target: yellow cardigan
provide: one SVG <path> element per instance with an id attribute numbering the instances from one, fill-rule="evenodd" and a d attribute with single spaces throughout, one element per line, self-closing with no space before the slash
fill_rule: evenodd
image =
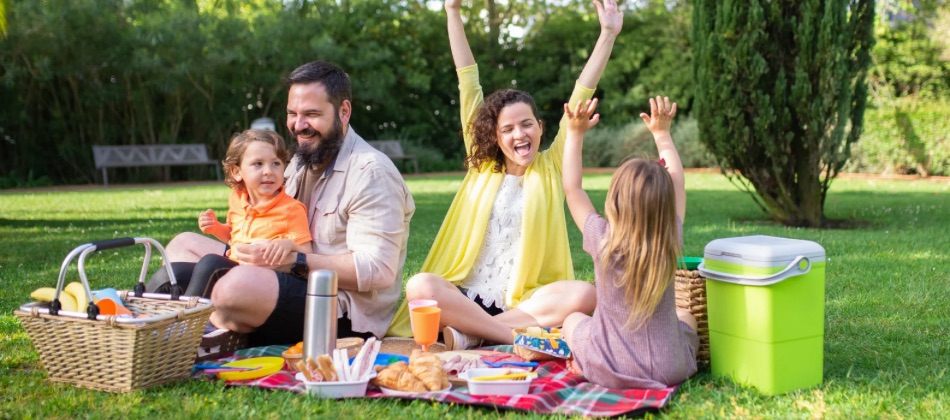
<path id="1" fill-rule="evenodd" d="M 549 149 L 542 152 L 527 169 L 522 180 L 525 194 L 519 259 L 513 268 L 505 299 L 508 307 L 513 308 L 526 299 L 540 286 L 560 280 L 575 278 L 567 234 L 561 171 L 566 120 L 562 117 L 558 133 Z M 452 203 L 421 270 L 439 275 L 459 287 L 476 261 L 482 245 L 497 191 L 504 177 L 504 173 L 492 172 L 493 161 L 484 163 L 478 170 L 470 169 Z M 469 127 L 484 99 L 476 65 L 458 69 L 462 122 L 465 150 L 469 152 L 473 139 Z M 394 317 L 386 336 L 412 337 L 406 301 L 404 300 Z M 594 89 L 576 85 L 570 99 L 570 105 L 592 97 Z"/>

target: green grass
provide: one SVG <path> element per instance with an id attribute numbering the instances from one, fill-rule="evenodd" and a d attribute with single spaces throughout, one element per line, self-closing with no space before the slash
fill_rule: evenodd
<path id="1" fill-rule="evenodd" d="M 713 239 L 758 234 L 804 239 L 820 243 L 827 251 L 825 351 L 824 382 L 819 388 L 770 397 L 702 372 L 684 384 L 661 416 L 676 418 L 719 417 L 944 418 L 950 409 L 950 374 L 947 369 L 950 353 L 950 237 L 945 233 L 950 225 L 950 185 L 946 182 L 852 179 L 837 179 L 825 204 L 828 217 L 861 221 L 862 229 L 822 230 L 787 228 L 769 222 L 748 197 L 717 174 L 688 174 L 688 213 L 685 228 L 685 254 L 701 256 L 705 244 Z M 54 284 L 63 258 L 74 246 L 94 240 L 128 236 L 150 236 L 164 243 L 179 231 L 195 230 L 197 214 L 208 207 L 224 215 L 228 189 L 217 185 L 96 189 L 68 192 L 15 192 L 0 195 L 0 329 L 0 417 L 297 417 L 407 417 L 426 418 L 498 416 L 496 410 L 394 400 L 323 401 L 292 393 L 225 387 L 219 382 L 190 381 L 122 396 L 47 383 L 32 344 L 11 312 L 29 299 L 30 290 Z M 461 179 L 457 176 L 408 179 L 418 209 L 413 220 L 406 276 L 418 270 Z M 109 286 L 128 288 L 135 281 L 142 258 L 142 247 L 107 251 L 89 258 L 87 270 L 94 288 Z M 591 278 L 592 264 L 580 248 L 580 233 L 570 225 L 572 248 L 578 277 Z M 584 181 L 595 202 L 602 202 L 610 175 L 588 175 Z M 524 415 L 503 411 L 504 416 L 519 417 Z"/>

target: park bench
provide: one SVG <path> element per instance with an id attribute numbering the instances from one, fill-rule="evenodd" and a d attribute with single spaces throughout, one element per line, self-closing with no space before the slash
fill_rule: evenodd
<path id="1" fill-rule="evenodd" d="M 395 162 L 398 160 L 401 161 L 410 161 L 412 162 L 415 173 L 419 173 L 418 165 L 416 156 L 405 154 L 399 140 L 376 140 L 374 141 L 368 141 L 369 144 L 386 155 Z"/>
<path id="2" fill-rule="evenodd" d="M 104 186 L 108 186 L 108 168 L 125 167 L 165 166 L 167 179 L 167 167 L 185 165 L 213 165 L 216 170 L 217 179 L 221 180 L 221 162 L 209 158 L 206 144 L 161 144 L 154 145 L 93 146 L 93 151 L 95 167 L 102 170 Z"/>

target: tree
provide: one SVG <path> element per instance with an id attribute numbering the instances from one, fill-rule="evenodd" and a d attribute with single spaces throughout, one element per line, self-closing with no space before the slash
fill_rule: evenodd
<path id="1" fill-rule="evenodd" d="M 5 38 L 7 33 L 7 12 L 9 9 L 10 0 L 0 0 L 0 38 Z"/>
<path id="2" fill-rule="evenodd" d="M 694 5 L 693 25 L 694 71 L 697 84 L 695 114 L 700 125 L 701 139 L 713 154 L 730 180 L 752 195 L 756 203 L 775 220 L 790 226 L 820 227 L 825 225 L 824 205 L 829 186 L 849 157 L 851 145 L 857 141 L 861 133 L 867 96 L 866 78 L 873 38 L 874 2 L 870 0 L 833 1 L 699 0 Z"/>

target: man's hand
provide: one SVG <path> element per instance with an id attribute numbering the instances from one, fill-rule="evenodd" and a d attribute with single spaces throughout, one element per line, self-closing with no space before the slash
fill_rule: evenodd
<path id="1" fill-rule="evenodd" d="M 461 0 L 446 0 L 444 3 L 444 7 L 446 11 L 456 11 L 460 10 L 460 6 Z"/>

